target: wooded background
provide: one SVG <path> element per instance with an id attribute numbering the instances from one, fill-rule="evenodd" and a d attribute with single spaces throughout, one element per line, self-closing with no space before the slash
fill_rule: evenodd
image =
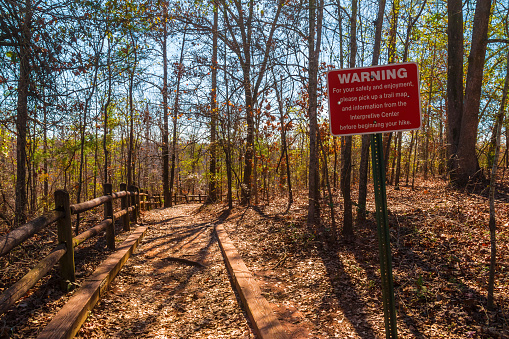
<path id="1" fill-rule="evenodd" d="M 412 61 L 420 65 L 422 130 L 384 135 L 387 181 L 392 185 L 414 184 L 415 177 L 445 176 L 457 187 L 486 182 L 494 164 L 507 167 L 509 161 L 505 98 L 508 90 L 509 5 L 504 1 L 414 0 L 373 1 L 369 0 L 248 1 L 156 1 L 152 0 L 70 1 L 0 0 L 0 216 L 5 231 L 50 208 L 55 189 L 67 189 L 75 203 L 101 195 L 101 183 L 137 185 L 152 192 L 163 192 L 165 206 L 172 206 L 171 194 L 207 194 L 210 202 L 221 198 L 245 204 L 258 204 L 278 194 L 288 194 L 290 205 L 294 191 L 307 191 L 310 203 L 308 222 L 319 223 L 321 196 L 329 198 L 341 194 L 344 202 L 344 232 L 351 232 L 352 206 L 356 204 L 359 218 L 364 218 L 369 139 L 360 136 L 339 138 L 329 135 L 325 74 L 330 69 Z M 495 156 L 498 130 L 502 137 L 501 157 Z M 351 188 L 360 193 L 353 205 Z"/>

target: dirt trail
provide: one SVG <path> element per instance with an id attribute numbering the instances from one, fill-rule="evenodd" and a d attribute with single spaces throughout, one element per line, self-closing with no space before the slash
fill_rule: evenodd
<path id="1" fill-rule="evenodd" d="M 200 205 L 181 205 L 176 207 L 145 213 L 143 222 L 151 226 L 137 251 L 129 260 L 113 282 L 108 292 L 95 308 L 78 333 L 77 338 L 249 338 L 255 338 L 232 288 L 214 233 L 213 224 L 192 213 Z M 204 264 L 202 266 L 193 264 L 193 262 Z M 186 260 L 174 260 L 169 258 L 178 258 Z"/>

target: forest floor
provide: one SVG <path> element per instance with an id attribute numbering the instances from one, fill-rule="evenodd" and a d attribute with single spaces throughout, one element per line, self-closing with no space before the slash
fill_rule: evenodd
<path id="1" fill-rule="evenodd" d="M 486 302 L 490 253 L 490 240 L 488 227 L 489 207 L 487 195 L 462 192 L 448 188 L 445 181 L 436 180 L 418 183 L 415 188 L 401 186 L 399 191 L 388 185 L 387 191 L 393 262 L 393 269 L 399 338 L 509 338 L 509 197 L 503 187 L 499 191 L 496 202 L 498 233 L 497 273 L 495 294 L 496 308 L 488 311 Z M 289 317 L 297 324 L 306 326 L 310 338 L 385 338 L 381 293 L 375 215 L 370 213 L 366 222 L 355 226 L 355 239 L 351 242 L 335 241 L 327 207 L 322 210 L 324 228 L 314 229 L 306 226 L 307 204 L 304 194 L 299 194 L 289 213 L 284 214 L 287 204 L 284 198 L 276 199 L 266 206 L 233 209 L 224 223 L 225 227 L 248 267 L 259 281 L 263 292 L 280 318 Z M 342 206 L 337 203 L 335 213 L 341 212 Z M 368 211 L 374 211 L 374 203 L 368 204 Z M 336 215 L 338 225 L 343 217 Z M 218 209 L 216 215 L 224 210 Z"/>
<path id="2" fill-rule="evenodd" d="M 341 229 L 332 229 L 328 209 L 322 209 L 322 228 L 313 228 L 306 225 L 307 205 L 306 193 L 299 194 L 286 214 L 287 198 L 273 198 L 270 204 L 229 209 L 223 204 L 206 206 L 184 205 L 149 212 L 144 215 L 143 223 L 151 225 L 142 244 L 116 278 L 107 294 L 95 308 L 78 334 L 78 338 L 254 338 L 254 334 L 233 290 L 213 230 L 213 224 L 222 224 L 278 317 L 292 338 L 385 338 L 384 330 L 375 217 L 370 212 L 367 221 L 355 226 L 355 238 L 348 242 L 341 240 Z M 387 189 L 399 338 L 509 338 L 509 197 L 502 187 L 497 197 L 497 269 L 494 310 L 488 310 L 486 304 L 490 247 L 488 226 L 489 208 L 486 194 L 456 191 L 447 187 L 445 181 L 437 180 L 417 183 L 415 190 L 402 185 L 398 191 L 389 185 Z M 56 289 L 58 273 L 54 272 L 0 319 L 0 338 L 34 338 L 72 293 L 63 294 Z M 12 266 L 0 261 L 2 278 L 15 275 Z M 83 264 L 78 267 L 79 279 L 83 279 L 94 267 Z M 108 253 L 97 244 L 91 248 L 98 251 L 97 259 Z M 338 197 L 336 221 L 340 224 L 342 207 Z M 368 203 L 368 211 L 374 211 L 374 205 Z M 9 259 L 16 261 L 15 252 Z M 335 233 L 339 234 L 339 240 L 334 240 Z"/>

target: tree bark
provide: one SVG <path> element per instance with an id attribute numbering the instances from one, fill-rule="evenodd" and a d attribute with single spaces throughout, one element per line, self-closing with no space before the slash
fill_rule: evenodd
<path id="1" fill-rule="evenodd" d="M 362 135 L 361 155 L 359 171 L 358 206 L 359 210 L 357 217 L 359 221 L 365 220 L 366 214 L 367 185 L 368 173 L 369 150 L 370 146 L 370 135 Z M 386 2 L 385 0 L 380 0 L 379 5 L 375 30 L 375 37 L 373 49 L 372 64 L 373 66 L 378 65 L 380 54 L 380 50 L 382 30 L 383 18 L 385 10 Z"/>
<path id="2" fill-rule="evenodd" d="M 342 157 L 342 163 L 340 183 L 344 203 L 343 224 L 343 235 L 345 239 L 352 238 L 354 234 L 353 229 L 352 198 L 351 200 L 351 183 L 352 161 L 352 136 L 347 136 L 343 138 Z M 355 61 L 357 54 L 357 0 L 352 0 L 352 11 L 350 19 L 350 54 L 349 67 L 354 68 L 356 63 Z"/>
<path id="3" fill-rule="evenodd" d="M 44 156 L 43 165 L 43 173 L 44 177 L 43 182 L 44 207 L 43 209 L 46 213 L 49 209 L 49 183 L 48 160 L 48 146 L 47 133 L 48 129 L 47 110 L 46 97 L 44 96 L 43 111 L 43 152 Z"/>
<path id="4" fill-rule="evenodd" d="M 397 135 L 398 142 L 397 145 L 397 157 L 396 170 L 395 181 L 394 186 L 395 184 L 395 189 L 398 190 L 399 189 L 399 185 L 401 172 L 401 168 L 402 148 L 402 132 L 398 132 Z"/>
<path id="5" fill-rule="evenodd" d="M 463 59 L 464 51 L 463 42 L 464 38 L 463 33 L 463 21 L 462 0 L 448 0 L 448 25 L 447 29 L 448 37 L 448 60 L 447 79 L 448 125 L 448 169 L 450 173 L 450 179 L 452 183 L 456 182 L 458 177 L 457 166 L 457 156 L 462 117 L 463 113 Z"/>
<path id="6" fill-rule="evenodd" d="M 283 102 L 282 91 L 280 93 L 277 81 L 274 86 L 280 115 L 281 135 L 281 158 L 285 155 L 286 177 L 286 182 L 288 186 L 288 204 L 286 210 L 288 212 L 293 202 L 293 195 L 292 188 L 290 167 L 289 160 L 288 149 L 286 137 L 286 133 L 287 125 L 285 119 L 285 112 Z M 282 77 L 280 81 L 282 87 Z"/>
<path id="7" fill-rule="evenodd" d="M 480 176 L 479 165 L 476 152 L 477 131 L 479 120 L 479 110 L 486 50 L 487 44 L 487 37 L 491 11 L 491 0 L 479 0 L 477 3 L 474 18 L 472 37 L 471 49 L 468 60 L 468 65 L 463 112 L 458 142 L 457 155 L 457 177 L 455 177 L 455 181 L 458 186 L 466 186 L 469 181 L 474 180 Z"/>
<path id="8" fill-rule="evenodd" d="M 131 31 L 131 46 L 130 46 L 133 50 L 134 56 L 134 60 L 131 66 L 130 74 L 129 79 L 128 101 L 129 105 L 129 143 L 128 147 L 127 168 L 127 186 L 129 187 L 134 184 L 135 173 L 134 172 L 135 167 L 134 166 L 134 109 L 135 111 L 133 93 L 134 89 L 134 79 L 135 71 L 137 64 L 137 51 L 133 33 Z"/>
<path id="9" fill-rule="evenodd" d="M 216 6 L 214 6 L 213 41 L 212 51 L 211 82 L 211 98 L 210 121 L 210 156 L 209 173 L 210 171 L 208 202 L 217 202 L 217 174 L 218 176 L 216 165 L 217 161 L 216 156 L 217 155 L 216 144 L 217 96 L 217 60 L 218 38 L 218 10 Z"/>
<path id="10" fill-rule="evenodd" d="M 320 221 L 319 188 L 319 176 L 318 139 L 317 104 L 318 63 L 321 35 L 321 21 L 323 10 L 323 0 L 321 2 L 317 12 L 316 4 L 315 0 L 309 0 L 309 25 L 308 48 L 309 66 L 308 95 L 309 105 L 308 109 L 309 121 L 309 148 L 310 150 L 309 159 L 308 214 L 307 221 L 309 225 L 318 225 Z M 317 34 L 315 41 L 315 33 Z"/>
<path id="11" fill-rule="evenodd" d="M 186 30 L 184 32 L 181 49 L 179 62 L 177 70 L 177 81 L 175 101 L 172 119 L 173 120 L 172 143 L 171 163 L 170 178 L 169 188 L 170 196 L 170 202 L 169 206 L 172 206 L 173 189 L 175 178 L 176 157 L 177 149 L 177 127 L 178 119 L 179 105 L 180 89 L 181 79 L 183 75 L 183 60 L 185 47 L 186 37 Z"/>
<path id="12" fill-rule="evenodd" d="M 167 3 L 163 2 L 163 33 L 162 46 L 163 68 L 163 86 L 162 90 L 163 108 L 163 119 L 162 142 L 162 175 L 163 187 L 164 207 L 166 208 L 171 206 L 170 180 L 169 179 L 169 120 L 168 97 L 168 70 L 167 47 L 167 22 L 168 18 L 167 7 Z"/>
<path id="13" fill-rule="evenodd" d="M 16 149 L 16 186 L 15 191 L 16 195 L 15 202 L 15 225 L 18 226 L 26 222 L 27 197 L 26 190 L 26 166 L 27 156 L 26 152 L 27 142 L 26 138 L 27 134 L 28 112 L 28 93 L 31 69 L 30 62 L 30 49 L 31 33 L 32 15 L 31 0 L 26 0 L 24 20 L 21 27 L 21 38 L 19 50 L 20 66 L 20 73 L 18 81 L 17 115 L 16 120 L 16 130 L 17 134 Z"/>
<path id="14" fill-rule="evenodd" d="M 500 147 L 501 131 L 505 114 L 507 97 L 509 89 L 509 51 L 507 57 L 507 66 L 503 92 L 502 93 L 502 100 L 500 108 L 496 118 L 493 134 L 495 135 L 495 140 L 493 161 L 490 179 L 489 203 L 490 209 L 489 227 L 490 233 L 491 253 L 489 275 L 488 290 L 487 305 L 489 309 L 493 309 L 494 305 L 494 293 L 496 262 L 496 256 L 497 250 L 496 245 L 496 220 L 495 199 L 498 162 L 500 151 Z"/>

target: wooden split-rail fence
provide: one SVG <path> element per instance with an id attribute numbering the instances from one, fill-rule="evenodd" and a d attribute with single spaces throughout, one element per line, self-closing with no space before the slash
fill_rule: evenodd
<path id="1" fill-rule="evenodd" d="M 120 184 L 120 192 L 112 192 L 112 184 L 103 184 L 104 195 L 88 201 L 71 205 L 69 195 L 65 190 L 59 190 L 54 193 L 55 209 L 19 227 L 0 238 L 0 257 L 5 255 L 31 237 L 53 223 L 57 223 L 57 231 L 58 245 L 44 258 L 22 278 L 6 290 L 0 296 L 0 314 L 4 313 L 18 300 L 23 297 L 58 261 L 61 275 L 61 287 L 67 291 L 69 283 L 75 282 L 74 248 L 87 240 L 100 234 L 104 231 L 107 245 L 110 250 L 115 250 L 115 220 L 121 220 L 123 231 L 130 231 L 130 222 L 137 222 L 140 216 L 140 210 L 149 210 L 153 208 L 162 206 L 162 196 L 151 195 L 135 186 L 127 188 L 125 184 Z M 99 224 L 73 237 L 71 218 L 72 216 L 92 209 L 104 205 L 104 218 Z M 120 198 L 120 210 L 114 213 L 113 201 Z"/>

